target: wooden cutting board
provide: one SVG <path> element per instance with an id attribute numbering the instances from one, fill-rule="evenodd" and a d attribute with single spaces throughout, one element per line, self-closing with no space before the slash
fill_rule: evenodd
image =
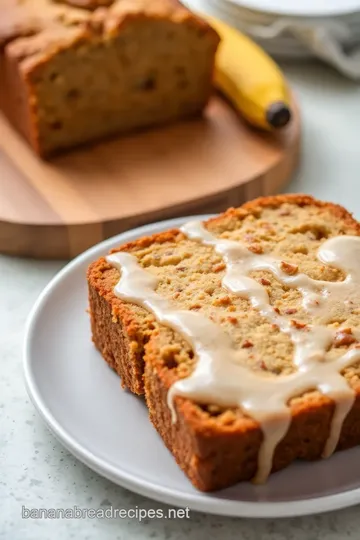
<path id="1" fill-rule="evenodd" d="M 153 221 L 184 215 L 217 212 L 232 206 L 237 206 L 252 198 L 277 192 L 289 179 L 298 161 L 300 134 L 300 123 L 297 109 L 290 125 L 278 135 L 262 133 L 248 126 L 222 98 L 214 96 L 202 118 L 119 138 L 67 153 L 49 162 L 40 161 L 0 113 L 0 253 L 45 258 L 67 258 L 72 257 L 102 240 L 130 228 Z"/>

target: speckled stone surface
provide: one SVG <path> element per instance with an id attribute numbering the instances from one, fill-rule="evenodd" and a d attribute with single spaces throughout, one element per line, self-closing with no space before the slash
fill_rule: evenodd
<path id="1" fill-rule="evenodd" d="M 192 513 L 189 520 L 169 520 L 149 519 L 139 523 L 136 519 L 34 520 L 21 518 L 22 505 L 27 507 L 70 508 L 76 505 L 80 507 L 106 508 L 110 505 L 117 508 L 165 508 L 165 506 L 129 492 L 98 476 L 71 456 L 52 436 L 39 418 L 28 398 L 24 387 L 22 369 L 22 346 L 25 320 L 33 303 L 43 287 L 62 266 L 61 262 L 44 262 L 0 257 L 0 514 L 0 540 L 67 540 L 138 539 L 151 538 L 161 540 L 207 540 L 211 538 L 226 540 L 327 540 L 360 539 L 360 513 L 357 507 L 319 516 L 281 520 L 258 520 L 232 519 Z M 307 191 L 319 197 L 339 202 L 360 216 L 360 163 L 359 140 L 360 112 L 360 87 L 342 79 L 329 69 L 316 66 L 285 66 L 286 71 L 296 90 L 302 106 L 304 123 L 303 164 L 297 177 L 289 187 L 288 191 Z"/>

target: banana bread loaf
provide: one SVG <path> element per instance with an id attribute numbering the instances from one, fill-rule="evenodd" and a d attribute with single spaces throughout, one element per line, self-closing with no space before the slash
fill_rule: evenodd
<path id="1" fill-rule="evenodd" d="M 206 491 L 222 488 L 257 476 L 257 480 L 264 481 L 269 473 L 284 468 L 296 459 L 314 460 L 360 443 L 360 351 L 358 343 L 360 336 L 360 225 L 340 206 L 322 202 L 305 195 L 286 195 L 258 199 L 201 224 L 197 223 L 128 243 L 92 264 L 88 271 L 89 296 L 93 340 L 107 362 L 121 377 L 123 386 L 138 394 L 145 393 L 151 420 L 179 465 L 198 489 Z"/>
<path id="2" fill-rule="evenodd" d="M 176 0 L 22 0 L 3 0 L 0 4 L 0 105 L 12 122 L 22 133 L 39 154 L 46 156 L 58 150 L 138 128 L 160 124 L 201 113 L 211 93 L 214 58 L 219 39 L 216 33 L 208 24 L 189 12 Z"/>

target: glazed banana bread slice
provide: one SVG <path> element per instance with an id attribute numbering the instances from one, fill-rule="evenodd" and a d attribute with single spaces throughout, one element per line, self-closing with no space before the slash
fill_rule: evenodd
<path id="1" fill-rule="evenodd" d="M 243 480 L 264 480 L 269 472 L 284 468 L 296 459 L 312 460 L 360 443 L 359 360 L 360 319 L 359 276 L 358 270 L 360 225 L 340 206 L 319 201 L 304 195 L 285 195 L 259 199 L 206 222 L 140 239 L 114 250 L 112 256 L 95 261 L 88 270 L 90 309 L 93 340 L 107 362 L 121 377 L 122 385 L 139 395 L 144 392 L 152 422 L 180 466 L 197 488 L 206 491 L 223 488 Z"/>
<path id="2" fill-rule="evenodd" d="M 196 115 L 205 107 L 212 90 L 212 77 L 215 54 L 219 40 L 218 35 L 210 26 L 187 10 L 176 0 L 23 0 L 3 0 L 0 4 L 0 106 L 39 154 L 46 156 L 58 150 L 71 147 L 108 136 Z"/>

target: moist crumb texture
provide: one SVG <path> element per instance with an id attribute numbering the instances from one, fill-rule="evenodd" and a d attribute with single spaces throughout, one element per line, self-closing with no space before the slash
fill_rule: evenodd
<path id="1" fill-rule="evenodd" d="M 49 155 L 55 151 L 111 135 L 192 116 L 201 112 L 211 95 L 214 58 L 219 39 L 211 27 L 184 8 L 177 0 L 22 0 L 2 0 L 0 7 L 0 63 L 1 93 L 0 104 L 10 118 L 40 154 Z"/>
<path id="2" fill-rule="evenodd" d="M 181 467 L 196 487 L 205 491 L 221 488 L 242 480 L 249 480 L 255 474 L 262 433 L 258 424 L 238 407 L 222 407 L 215 403 L 198 403 L 183 397 L 174 398 L 178 421 L 172 424 L 166 394 L 174 382 L 191 374 L 197 360 L 189 344 L 178 334 L 168 327 L 159 324 L 152 315 L 142 308 L 122 301 L 114 295 L 113 289 L 120 277 L 120 273 L 102 258 L 89 267 L 88 276 L 93 334 L 95 343 L 111 366 L 120 374 L 124 386 L 137 393 L 145 393 L 151 420 Z M 221 326 L 238 348 L 246 352 L 241 358 L 248 369 L 269 377 L 280 377 L 297 371 L 293 361 L 293 345 L 289 337 L 251 306 L 248 300 L 232 294 L 221 284 L 226 269 L 223 259 L 213 248 L 188 239 L 177 229 L 129 243 L 115 251 L 125 251 L 135 255 L 140 265 L 158 278 L 157 292 L 179 309 L 199 312 Z M 207 230 L 219 238 L 240 241 L 255 253 L 275 256 L 282 261 L 282 270 L 288 274 L 303 273 L 316 280 L 339 282 L 346 278 L 342 271 L 321 262 L 317 257 L 318 248 L 329 238 L 344 235 L 359 236 L 360 226 L 343 208 L 300 195 L 286 195 L 255 200 L 238 209 L 232 209 L 205 224 Z M 273 462 L 273 471 L 281 469 L 296 459 L 319 459 L 329 432 L 334 408 L 333 401 L 312 388 L 288 401 L 292 416 L 290 428 L 276 449 Z M 288 316 L 298 328 L 306 330 L 308 324 L 323 324 L 321 319 L 311 318 L 302 306 L 300 291 L 284 286 L 270 271 L 256 270 L 248 274 L 266 288 L 271 304 L 279 314 Z M 334 339 L 327 352 L 327 361 L 339 358 L 350 347 L 356 347 L 360 320 L 359 305 L 331 305 L 331 313 L 326 324 L 335 330 Z M 360 443 L 359 363 L 343 369 L 342 374 L 355 391 L 355 402 L 343 425 L 338 450 Z"/>

